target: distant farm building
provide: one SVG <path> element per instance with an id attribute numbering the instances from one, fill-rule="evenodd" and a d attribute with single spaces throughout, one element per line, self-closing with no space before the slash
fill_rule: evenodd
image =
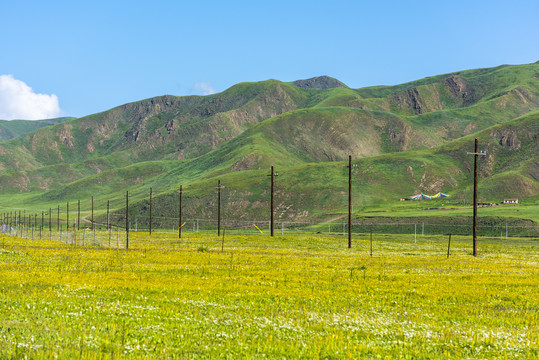
<path id="1" fill-rule="evenodd" d="M 518 198 L 510 198 L 508 199 L 504 199 L 503 204 L 518 204 Z"/>

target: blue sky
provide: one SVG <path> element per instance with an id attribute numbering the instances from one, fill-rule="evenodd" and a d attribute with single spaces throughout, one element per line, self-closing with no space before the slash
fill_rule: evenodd
<path id="1" fill-rule="evenodd" d="M 539 60 L 539 2 L 535 0 L 493 1 L 341 1 L 151 1 L 0 1 L 0 118 L 17 115 L 35 118 L 48 102 L 57 104 L 42 114 L 55 113 L 78 117 L 102 111 L 126 103 L 164 94 L 181 95 L 205 94 L 222 91 L 239 82 L 273 79 L 291 81 L 321 75 L 333 76 L 354 88 L 376 85 L 393 85 L 433 75 L 468 69 L 501 65 L 531 63 Z"/>

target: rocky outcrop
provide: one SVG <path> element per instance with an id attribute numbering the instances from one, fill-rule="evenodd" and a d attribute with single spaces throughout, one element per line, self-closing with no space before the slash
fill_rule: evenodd
<path id="1" fill-rule="evenodd" d="M 426 107 L 416 87 L 412 87 L 407 89 L 403 92 L 395 96 L 390 100 L 397 102 L 399 109 L 404 110 L 409 109 L 415 114 L 420 114 L 426 112 Z"/>
<path id="2" fill-rule="evenodd" d="M 467 81 L 464 79 L 456 75 L 455 75 L 443 81 L 443 84 L 447 86 L 454 98 L 460 98 L 464 99 L 468 96 L 467 89 Z"/>
<path id="3" fill-rule="evenodd" d="M 309 79 L 293 81 L 294 86 L 305 89 L 328 89 L 342 87 L 348 87 L 343 83 L 336 79 L 328 76 L 322 76 L 318 77 L 314 77 Z"/>
<path id="4" fill-rule="evenodd" d="M 502 147 L 506 147 L 511 150 L 516 150 L 520 149 L 521 145 L 521 143 L 519 139 L 516 134 L 517 133 L 511 132 L 506 132 L 502 134 L 501 134 L 499 139 L 499 143 Z"/>

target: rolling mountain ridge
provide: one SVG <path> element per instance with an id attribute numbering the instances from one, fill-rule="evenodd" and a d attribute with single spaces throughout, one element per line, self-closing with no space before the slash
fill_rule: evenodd
<path id="1" fill-rule="evenodd" d="M 472 70 L 436 76 L 401 85 L 351 89 L 336 79 L 323 77 L 286 83 L 275 80 L 238 84 L 221 93 L 208 96 L 175 97 L 167 95 L 123 105 L 104 112 L 42 128 L 0 144 L 0 201 L 11 200 L 5 207 L 24 205 L 43 206 L 95 196 L 99 200 L 110 199 L 116 208 L 122 208 L 122 195 L 128 188 L 133 197 L 133 212 L 143 211 L 147 190 L 153 186 L 166 214 L 166 204 L 173 203 L 180 183 L 186 188 L 187 210 L 202 216 L 212 211 L 214 181 L 230 182 L 225 196 L 236 199 L 231 216 L 238 218 L 263 216 L 267 194 L 267 170 L 272 164 L 281 170 L 278 216 L 293 218 L 319 217 L 336 212 L 343 206 L 346 177 L 343 160 L 352 155 L 357 166 L 354 194 L 363 207 L 421 192 L 450 192 L 458 199 L 469 192 L 471 162 L 474 158 L 465 153 L 472 150 L 473 137 L 478 137 L 488 154 L 481 164 L 483 198 L 517 195 L 525 201 L 537 202 L 539 191 L 539 111 L 539 63 Z"/>

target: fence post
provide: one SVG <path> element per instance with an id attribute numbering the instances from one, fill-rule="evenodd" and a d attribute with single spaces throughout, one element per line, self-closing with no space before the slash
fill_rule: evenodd
<path id="1" fill-rule="evenodd" d="M 370 255 L 372 258 L 373 252 L 373 233 L 371 228 L 370 233 Z"/>
<path id="2" fill-rule="evenodd" d="M 447 257 L 448 258 L 449 258 L 450 252 L 451 236 L 451 234 L 449 234 L 448 246 Z"/>
<path id="3" fill-rule="evenodd" d="M 151 237 L 152 231 L 152 188 L 150 188 L 149 201 L 150 199 L 149 216 L 149 234 Z"/>

